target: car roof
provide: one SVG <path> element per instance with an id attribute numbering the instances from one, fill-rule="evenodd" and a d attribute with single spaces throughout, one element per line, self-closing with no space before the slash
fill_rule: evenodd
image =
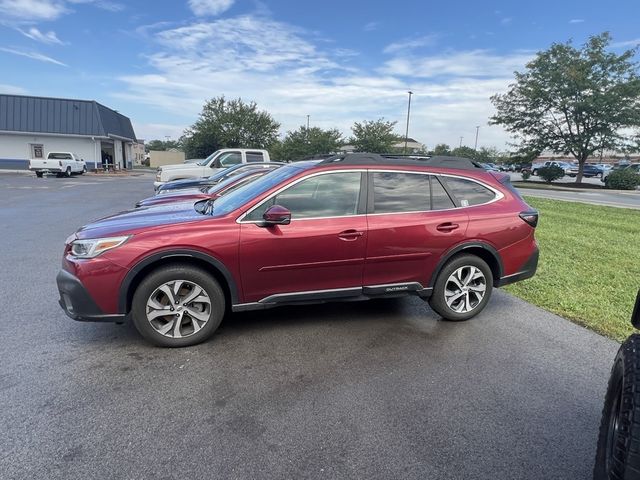
<path id="1" fill-rule="evenodd" d="M 318 165 L 356 165 L 361 166 L 365 165 L 372 166 L 407 166 L 449 168 L 461 170 L 485 171 L 481 164 L 475 161 L 464 157 L 446 156 L 410 155 L 381 154 L 371 153 L 350 153 L 348 154 L 336 155 L 320 161 Z"/>

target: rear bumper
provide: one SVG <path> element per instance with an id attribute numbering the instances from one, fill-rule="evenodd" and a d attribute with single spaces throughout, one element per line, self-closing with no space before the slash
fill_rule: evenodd
<path id="1" fill-rule="evenodd" d="M 48 167 L 44 168 L 36 167 L 29 167 L 29 170 L 34 172 L 51 173 L 61 173 L 64 171 L 59 167 Z"/>
<path id="2" fill-rule="evenodd" d="M 507 276 L 501 277 L 497 283 L 497 287 L 502 287 L 506 285 L 530 278 L 534 276 L 536 272 L 539 258 L 539 251 L 537 247 L 529 258 L 518 272 Z"/>
<path id="3" fill-rule="evenodd" d="M 79 279 L 65 270 L 60 270 L 56 278 L 56 280 L 60 296 L 59 301 L 60 306 L 69 317 L 78 321 L 107 322 L 115 322 L 120 323 L 125 321 L 125 314 L 105 314 L 97 305 Z"/>

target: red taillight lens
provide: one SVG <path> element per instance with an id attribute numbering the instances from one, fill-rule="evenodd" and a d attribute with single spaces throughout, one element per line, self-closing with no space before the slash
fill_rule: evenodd
<path id="1" fill-rule="evenodd" d="M 535 228 L 537 227 L 539 215 L 537 211 L 533 210 L 529 211 L 526 211 L 519 214 L 520 218 L 532 227 Z"/>

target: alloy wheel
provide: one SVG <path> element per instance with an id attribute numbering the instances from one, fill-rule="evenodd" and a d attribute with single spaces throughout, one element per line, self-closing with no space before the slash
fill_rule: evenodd
<path id="1" fill-rule="evenodd" d="M 475 309 L 482 301 L 485 295 L 486 289 L 486 278 L 480 269 L 474 266 L 463 266 L 454 271 L 446 281 L 444 293 L 446 304 L 453 311 L 457 313 L 466 313 Z"/>
<path id="2" fill-rule="evenodd" d="M 206 291 L 199 285 L 193 282 L 185 280 L 174 280 L 165 283 L 156 288 L 147 300 L 146 307 L 146 317 L 151 326 L 160 334 L 169 338 L 181 338 L 190 336 L 202 329 L 212 316 L 212 303 Z"/>

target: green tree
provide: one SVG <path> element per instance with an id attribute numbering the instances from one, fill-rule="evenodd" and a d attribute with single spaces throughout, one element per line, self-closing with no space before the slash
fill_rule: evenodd
<path id="1" fill-rule="evenodd" d="M 579 164 L 578 183 L 582 181 L 584 163 L 595 151 L 625 148 L 631 141 L 624 131 L 630 127 L 640 126 L 640 80 L 637 63 L 632 61 L 637 49 L 628 50 L 619 55 L 607 50 L 612 40 L 608 32 L 592 37 L 578 50 L 570 42 L 553 44 L 548 50 L 540 52 L 527 66 L 524 73 L 515 73 L 515 83 L 511 85 L 507 93 L 494 95 L 490 98 L 498 112 L 490 119 L 490 124 L 499 124 L 515 135 L 524 149 L 532 151 L 550 150 L 557 153 L 574 156 Z"/>
<path id="2" fill-rule="evenodd" d="M 157 140 L 151 140 L 145 143 L 145 150 L 148 152 L 152 150 L 155 151 L 165 151 L 171 149 L 176 149 L 181 150 L 182 146 L 180 141 L 168 140 L 164 141 L 155 139 Z"/>
<path id="3" fill-rule="evenodd" d="M 460 146 L 462 147 L 455 148 L 450 154 L 454 156 L 467 158 L 475 160 L 477 155 L 477 153 L 474 149 L 467 146 Z"/>
<path id="4" fill-rule="evenodd" d="M 442 143 L 441 144 L 437 144 L 434 148 L 432 155 L 437 156 L 447 156 L 451 155 L 451 149 L 449 145 Z"/>
<path id="5" fill-rule="evenodd" d="M 223 95 L 206 102 L 198 119 L 191 127 L 186 130 L 182 139 L 187 156 L 193 158 L 203 158 L 221 148 L 267 148 L 276 142 L 280 125 L 268 112 L 259 110 L 255 102 L 244 103 L 240 98 L 227 101 Z"/>
<path id="6" fill-rule="evenodd" d="M 394 144 L 401 140 L 401 137 L 392 132 L 397 122 L 385 121 L 383 117 L 374 121 L 355 122 L 352 127 L 353 136 L 349 141 L 354 146 L 356 151 L 360 152 L 383 153 L 390 153 L 394 151 Z"/>
<path id="7" fill-rule="evenodd" d="M 277 159 L 282 160 L 299 160 L 313 155 L 326 154 L 337 152 L 344 142 L 342 135 L 337 129 L 331 129 L 325 130 L 318 127 L 312 127 L 308 129 L 305 127 L 301 127 L 297 130 L 293 131 L 289 131 L 285 137 L 277 148 L 278 155 Z"/>

